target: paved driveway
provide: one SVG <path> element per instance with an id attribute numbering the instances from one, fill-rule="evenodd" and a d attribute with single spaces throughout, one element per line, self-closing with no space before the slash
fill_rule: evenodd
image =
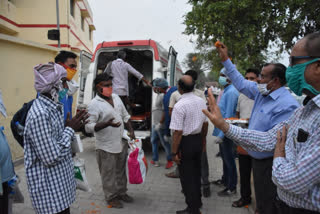
<path id="1" fill-rule="evenodd" d="M 123 214 L 127 213 L 134 214 L 162 214 L 166 213 L 170 214 L 174 214 L 176 210 L 184 209 L 186 207 L 181 190 L 179 179 L 171 179 L 164 176 L 165 173 L 169 171 L 164 168 L 166 162 L 164 153 L 161 149 L 160 160 L 161 167 L 154 167 L 149 165 L 149 169 L 145 183 L 138 185 L 128 185 L 128 194 L 134 198 L 134 203 L 130 204 L 124 204 L 124 209 L 119 209 L 107 208 L 101 186 L 100 177 L 95 157 L 94 144 L 94 138 L 83 140 L 85 151 L 78 156 L 85 159 L 86 163 L 87 177 L 93 192 L 85 192 L 78 190 L 76 200 L 71 207 L 71 213 L 76 214 L 90 214 L 94 213 L 105 214 Z M 222 189 L 215 186 L 211 185 L 212 194 L 210 198 L 203 198 L 203 204 L 202 213 L 207 214 L 227 214 L 231 213 L 238 214 L 245 214 L 252 213 L 252 207 L 246 208 L 231 208 L 231 202 L 239 198 L 239 192 L 236 196 L 229 198 L 222 198 L 217 196 L 217 192 Z M 208 145 L 207 149 L 210 169 L 210 180 L 214 180 L 220 178 L 222 171 L 222 166 L 221 159 L 214 156 L 218 151 L 218 145 L 212 144 L 212 126 L 208 135 Z M 25 204 L 14 204 L 13 211 L 14 214 L 25 214 L 34 213 L 28 194 L 26 186 L 24 168 L 21 166 L 15 169 L 22 180 L 20 186 L 25 197 Z M 151 153 L 147 152 L 148 161 L 150 161 Z"/>

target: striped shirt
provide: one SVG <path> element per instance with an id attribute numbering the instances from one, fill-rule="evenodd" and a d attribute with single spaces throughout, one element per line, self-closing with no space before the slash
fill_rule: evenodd
<path id="1" fill-rule="evenodd" d="M 113 93 L 114 93 L 120 96 L 128 96 L 129 94 L 128 77 L 128 73 L 130 73 L 140 80 L 143 78 L 143 75 L 140 73 L 129 64 L 119 58 L 119 59 L 113 61 L 111 65 L 111 74 L 113 77 Z"/>
<path id="2" fill-rule="evenodd" d="M 244 129 L 231 125 L 226 135 L 242 146 L 246 149 L 256 151 L 273 151 L 277 141 L 277 131 L 282 129 L 283 126 L 287 124 L 289 127 L 285 149 L 285 157 L 276 157 L 273 162 L 272 176 L 273 182 L 278 186 L 277 190 L 279 198 L 291 207 L 316 211 L 320 212 L 320 94 L 309 101 L 307 105 L 296 110 L 289 120 L 279 124 L 267 132 L 262 132 Z M 307 140 L 304 142 L 299 142 L 297 139 L 299 128 L 309 133 Z"/>
<path id="3" fill-rule="evenodd" d="M 71 140 L 74 134 L 74 130 L 69 127 L 64 127 L 63 107 L 61 103 L 56 103 L 47 97 L 40 95 L 34 102 L 28 113 L 24 135 L 24 163 L 26 171 L 27 183 L 31 201 L 36 213 L 47 214 L 57 213 L 69 208 L 75 199 L 76 188 L 76 184 L 74 176 L 74 167 L 71 152 Z"/>
<path id="4" fill-rule="evenodd" d="M 202 109 L 208 109 L 204 100 L 197 96 L 192 92 L 189 93 L 186 93 L 181 96 L 178 103 L 176 103 L 173 109 L 171 121 L 170 125 L 170 129 L 183 131 L 183 136 L 197 134 L 201 133 L 203 123 L 207 121 L 206 116 L 203 114 Z"/>

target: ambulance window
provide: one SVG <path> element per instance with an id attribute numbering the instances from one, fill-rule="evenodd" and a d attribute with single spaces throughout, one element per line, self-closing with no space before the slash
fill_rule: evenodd
<path id="1" fill-rule="evenodd" d="M 74 17 L 74 10 L 75 6 L 74 8 L 75 4 L 74 0 L 70 0 L 70 15 Z"/>

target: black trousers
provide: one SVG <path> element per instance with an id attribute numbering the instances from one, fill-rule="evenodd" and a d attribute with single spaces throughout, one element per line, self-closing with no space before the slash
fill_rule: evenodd
<path id="1" fill-rule="evenodd" d="M 259 211 L 259 214 L 277 214 L 276 201 L 277 193 L 277 189 L 275 185 L 272 180 L 272 173 L 273 157 L 265 159 L 260 159 L 262 160 L 252 158 L 252 163 L 254 183 L 257 210 Z"/>
<path id="2" fill-rule="evenodd" d="M 207 151 L 205 151 L 202 153 L 201 162 L 201 175 L 202 187 L 204 188 L 208 188 L 210 187 L 209 176 L 209 167 L 207 155 Z M 179 170 L 177 166 L 174 171 L 175 175 L 179 177 Z"/>
<path id="3" fill-rule="evenodd" d="M 64 210 L 56 214 L 70 214 L 70 208 L 68 208 Z"/>
<path id="4" fill-rule="evenodd" d="M 202 205 L 201 196 L 201 167 L 202 145 L 202 139 L 200 134 L 196 134 L 198 135 L 193 135 L 183 136 L 180 145 L 179 150 L 181 153 L 181 161 L 178 167 L 180 175 L 180 180 L 183 191 L 185 196 L 185 200 L 191 213 L 199 213 L 199 210 Z"/>
<path id="5" fill-rule="evenodd" d="M 279 199 L 276 200 L 276 205 L 278 209 L 278 213 L 281 214 L 319 214 L 319 212 L 308 210 L 300 208 L 296 208 L 290 207 L 285 203 Z"/>
<path id="6" fill-rule="evenodd" d="M 238 161 L 239 159 L 239 163 L 240 181 L 240 190 L 241 198 L 245 200 L 251 200 L 251 176 L 252 164 L 252 160 L 251 156 L 247 155 L 243 155 L 239 154 Z"/>
<path id="7" fill-rule="evenodd" d="M 0 196 L 0 214 L 8 214 L 9 204 L 9 187 L 7 182 L 5 182 L 1 184 L 0 185 L 2 185 L 3 189 L 3 195 Z"/>
<path id="8" fill-rule="evenodd" d="M 207 153 L 205 150 L 202 154 L 201 159 L 201 174 L 202 186 L 203 188 L 207 188 L 210 187 L 209 176 L 209 166 L 208 162 Z"/>

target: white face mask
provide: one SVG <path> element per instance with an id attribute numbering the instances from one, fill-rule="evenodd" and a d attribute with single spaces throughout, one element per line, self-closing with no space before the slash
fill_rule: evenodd
<path id="1" fill-rule="evenodd" d="M 161 94 L 160 90 L 161 89 L 157 87 L 156 86 L 154 91 L 157 95 Z"/>
<path id="2" fill-rule="evenodd" d="M 270 92 L 271 91 L 267 89 L 267 84 L 265 83 L 263 84 L 258 84 L 258 89 L 260 93 L 264 96 L 267 96 Z"/>
<path id="3" fill-rule="evenodd" d="M 69 81 L 67 81 L 68 87 L 69 89 L 67 93 L 69 97 L 70 96 L 71 96 L 75 94 L 79 88 L 79 84 L 73 80 Z"/>

